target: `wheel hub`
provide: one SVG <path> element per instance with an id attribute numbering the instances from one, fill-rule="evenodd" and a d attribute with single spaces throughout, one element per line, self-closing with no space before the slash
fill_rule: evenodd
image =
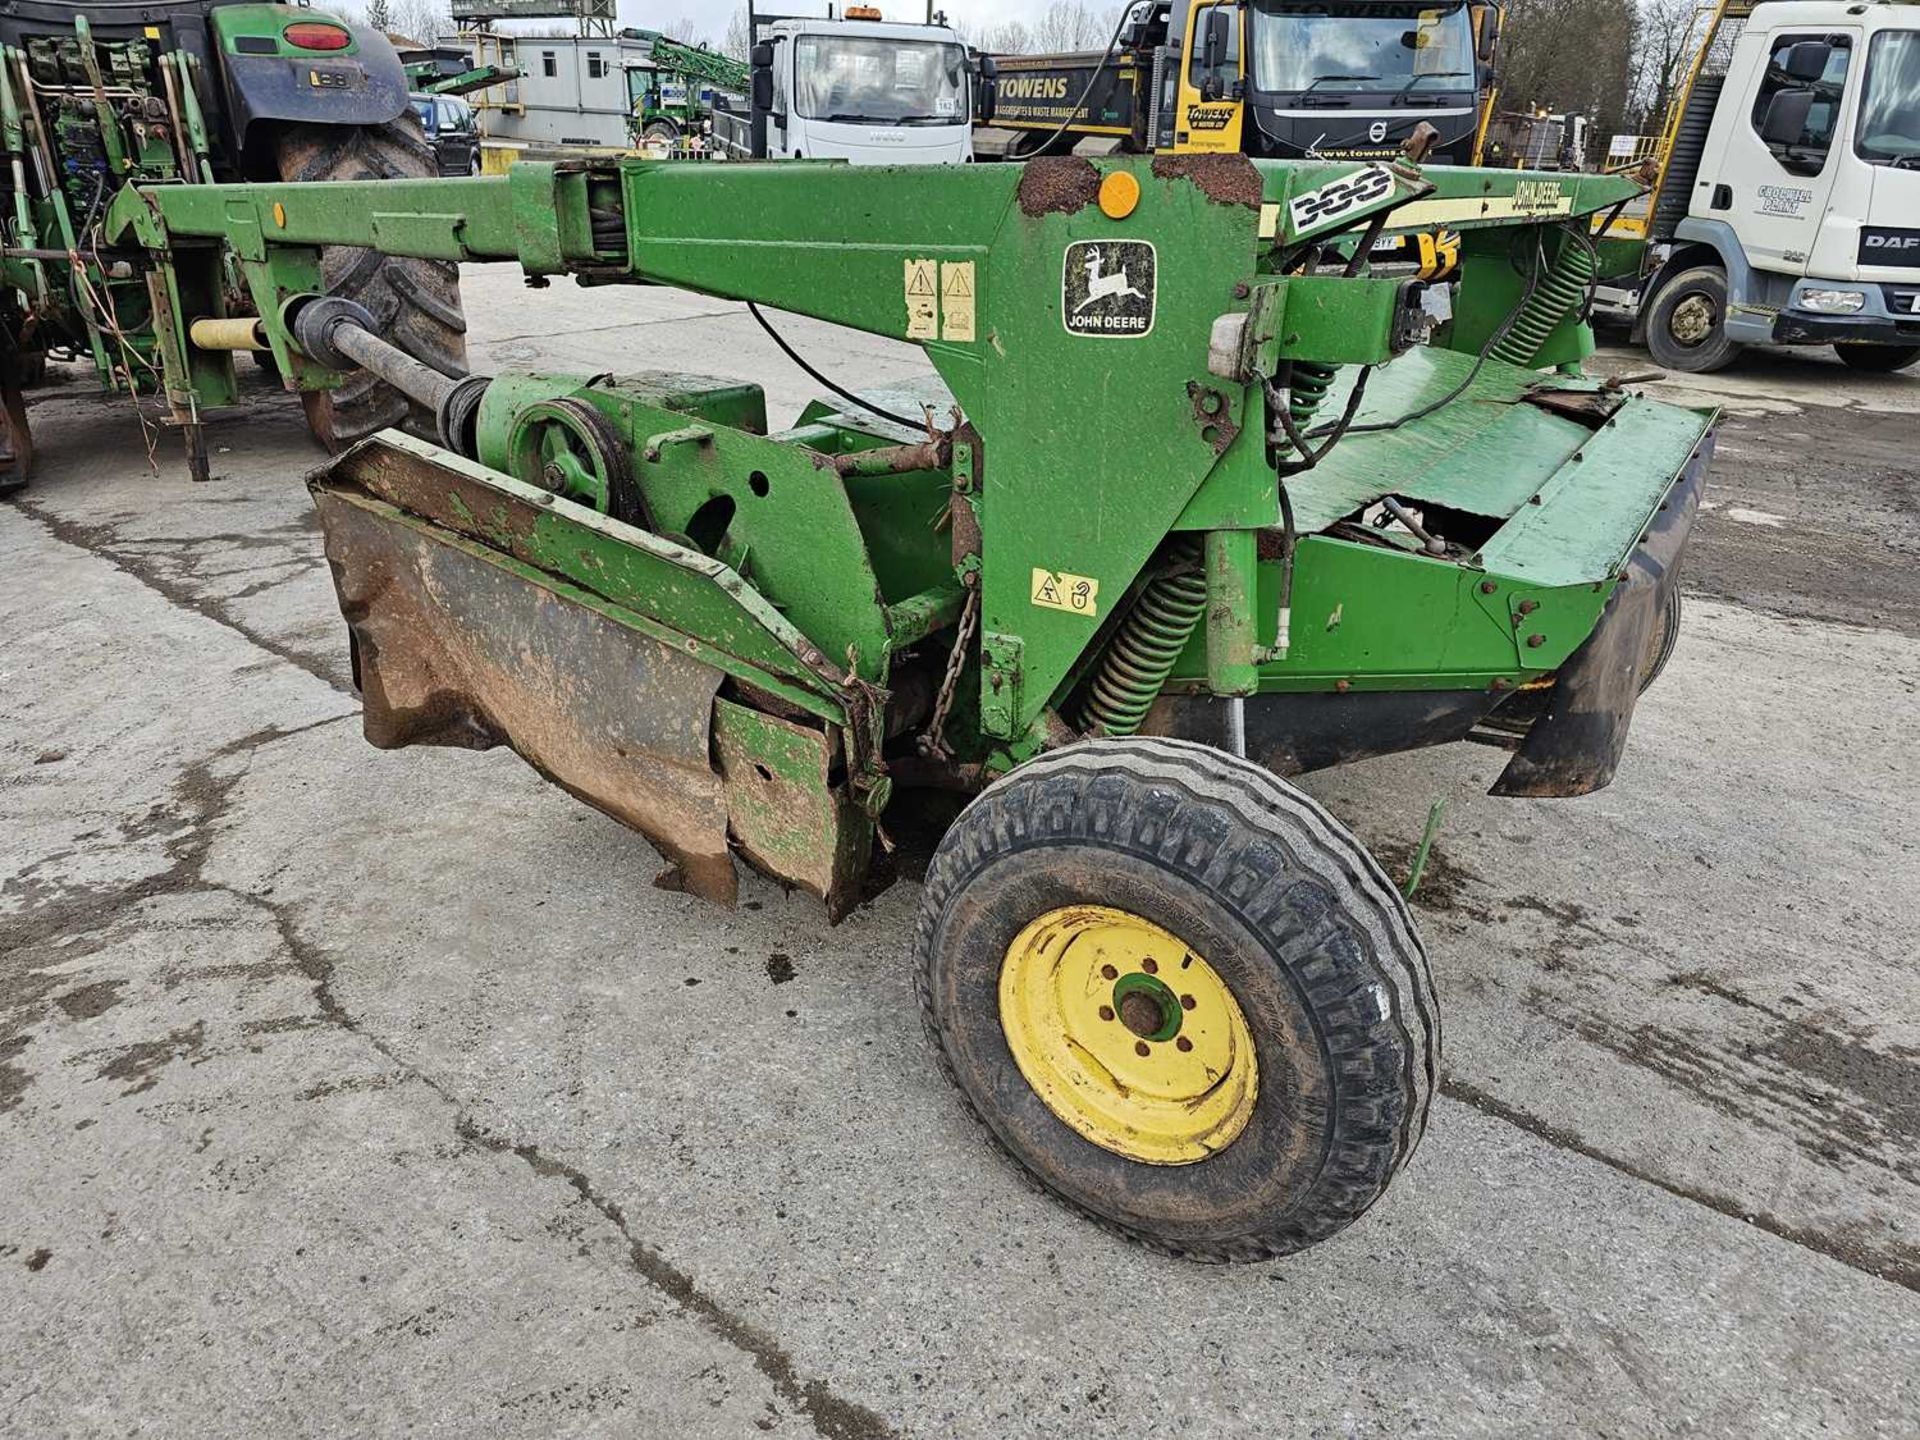
<path id="1" fill-rule="evenodd" d="M 1697 345 L 1707 340 L 1712 334 L 1715 321 L 1715 308 L 1710 298 L 1700 294 L 1686 296 L 1672 311 L 1669 327 L 1675 339 L 1689 346 Z"/>
<path id="2" fill-rule="evenodd" d="M 1000 1005 L 1003 1032 L 1023 1076 L 1056 1116 L 1090 1142 L 1131 1159 L 1157 1165 L 1194 1164 L 1228 1147 L 1250 1120 L 1258 1095 L 1257 1061 L 1249 1026 L 1230 988 L 1202 957 L 1160 926 L 1119 909 L 1085 906 L 1054 910 L 1034 921 L 1010 945 L 1001 972 Z"/>

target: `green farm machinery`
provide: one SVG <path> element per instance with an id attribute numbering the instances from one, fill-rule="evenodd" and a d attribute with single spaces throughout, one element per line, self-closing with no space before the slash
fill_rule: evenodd
<path id="1" fill-rule="evenodd" d="M 635 146 L 651 144 L 671 149 L 706 132 L 717 95 L 746 96 L 751 88 L 751 70 L 747 65 L 701 45 L 689 45 L 650 30 L 626 30 L 624 36 L 642 38 L 650 42 L 646 65 L 631 65 L 627 72 L 632 104 L 628 122 Z"/>
<path id="2" fill-rule="evenodd" d="M 651 840 L 680 890 L 731 903 L 739 862 L 848 912 L 893 824 L 951 805 L 926 881 L 916 938 L 918 996 L 941 1063 L 993 1138 L 1045 1187 L 1099 1222 L 1166 1252 L 1213 1261 L 1282 1255 L 1332 1236 L 1375 1202 L 1415 1148 L 1438 1080 L 1440 1028 L 1426 954 L 1401 893 L 1357 841 L 1287 777 L 1371 755 L 1469 740 L 1506 751 L 1499 795 L 1580 796 L 1612 780 L 1639 696 L 1672 647 L 1678 567 L 1710 455 L 1712 417 L 1582 378 L 1594 219 L 1634 193 L 1619 178 L 1254 160 L 1235 155 L 912 169 L 623 162 L 519 165 L 503 178 L 321 186 L 141 187 L 114 202 L 109 234 L 155 256 L 173 315 L 165 358 L 176 392 L 223 393 L 229 263 L 278 367 L 303 389 L 370 371 L 436 416 L 437 443 L 390 431 L 356 446 L 312 480 L 374 746 L 512 747 L 545 777 Z M 534 283 L 670 285 L 920 344 L 941 382 L 880 393 L 835 390 L 782 428 L 755 385 L 679 374 L 446 376 L 402 353 L 352 299 L 324 294 L 323 255 L 341 245 L 434 262 L 517 261 Z M 1383 239 L 1439 226 L 1459 235 L 1457 267 L 1438 282 L 1373 268 Z"/>
<path id="3" fill-rule="evenodd" d="M 121 394 L 152 395 L 163 391 L 162 333 L 175 323 L 145 258 L 107 243 L 101 228 L 111 202 L 132 185 L 200 185 L 239 180 L 340 181 L 426 176 L 436 172 L 409 103 L 407 77 L 385 37 L 302 7 L 201 0 L 73 4 L 47 0 L 11 0 L 0 8 L 0 394 L 0 492 L 26 483 L 31 457 L 24 390 L 38 379 L 48 356 L 90 361 L 104 387 Z M 444 371 L 463 371 L 465 356 L 456 271 L 448 264 L 363 250 L 331 249 L 323 257 L 326 288 L 362 302 L 401 345 Z M 315 434 L 335 448 L 407 419 L 407 398 L 366 374 L 302 392 Z M 233 403 L 236 391 L 208 373 L 190 392 L 174 392 L 175 417 L 196 437 L 201 412 Z M 222 314 L 244 309 L 245 286 L 229 263 Z"/>

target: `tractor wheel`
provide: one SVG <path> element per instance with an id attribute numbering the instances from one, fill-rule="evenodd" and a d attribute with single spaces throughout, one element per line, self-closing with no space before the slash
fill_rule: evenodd
<path id="1" fill-rule="evenodd" d="M 381 336 L 432 368 L 454 377 L 466 374 L 465 320 L 460 302 L 458 267 L 448 262 L 388 257 L 370 249 L 335 246 L 323 250 L 322 270 L 325 293 L 354 299 L 373 313 Z M 435 157 L 422 138 L 417 119 L 410 112 L 399 120 L 376 127 L 290 125 L 278 139 L 278 162 L 283 179 L 298 183 L 432 177 L 438 173 Z M 334 453 L 382 429 L 400 425 L 428 439 L 434 435 L 433 417 L 420 413 L 403 394 L 366 372 L 354 372 L 333 392 L 302 393 L 310 428 L 325 448 Z"/>
<path id="2" fill-rule="evenodd" d="M 1664 368 L 1690 373 L 1711 373 L 1725 368 L 1737 358 L 1743 347 L 1727 338 L 1724 328 L 1729 303 L 1726 275 L 1719 269 L 1709 266 L 1689 269 L 1667 280 L 1653 299 L 1646 332 L 1648 348 L 1656 362 Z"/>
<path id="3" fill-rule="evenodd" d="M 1441 1036 L 1427 959 L 1403 899 L 1357 841 L 1312 800 L 1258 767 L 1200 744 L 1137 737 L 1086 743 L 1033 761 L 979 796 L 944 837 L 930 870 L 917 928 L 919 998 L 941 1065 L 990 1134 L 1046 1190 L 1107 1227 L 1165 1254 L 1211 1262 L 1260 1260 L 1300 1250 L 1340 1232 L 1378 1199 L 1419 1142 L 1437 1079 Z"/>
<path id="4" fill-rule="evenodd" d="M 660 145 L 670 150 L 676 148 L 680 141 L 680 131 L 676 125 L 665 121 L 655 121 L 646 126 L 643 133 L 643 142 Z"/>
<path id="5" fill-rule="evenodd" d="M 1908 368 L 1920 360 L 1920 346 L 1863 345 L 1836 345 L 1836 354 L 1844 365 L 1855 370 L 1873 373 L 1892 373 Z"/>

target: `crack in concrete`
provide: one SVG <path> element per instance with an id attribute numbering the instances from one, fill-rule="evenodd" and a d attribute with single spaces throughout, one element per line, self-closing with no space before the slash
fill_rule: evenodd
<path id="1" fill-rule="evenodd" d="M 1469 1082 L 1450 1079 L 1442 1082 L 1441 1093 L 1489 1117 L 1507 1123 L 1551 1145 L 1607 1166 L 1624 1176 L 1746 1224 L 1782 1240 L 1835 1261 L 1873 1278 L 1920 1294 L 1920 1260 L 1887 1262 L 1868 1246 L 1835 1234 L 1825 1234 L 1743 1206 L 1725 1197 L 1668 1180 L 1622 1157 L 1608 1153 L 1570 1131 L 1509 1104 Z"/>
<path id="2" fill-rule="evenodd" d="M 560 1178 L 620 1233 L 632 1270 L 672 1301 L 682 1314 L 745 1355 L 785 1402 L 826 1440 L 894 1440 L 898 1432 L 871 1410 L 836 1395 L 824 1380 L 802 1378 L 794 1361 L 771 1334 L 726 1309 L 689 1275 L 636 1235 L 624 1211 L 581 1170 L 551 1158 L 533 1144 L 510 1141 L 485 1129 L 450 1090 L 357 1021 L 334 992 L 332 959 L 300 935 L 289 905 L 205 877 L 217 830 L 246 771 L 216 775 L 220 762 L 356 716 L 346 714 L 293 730 L 267 729 L 231 742 L 188 766 L 175 781 L 166 872 L 127 885 L 78 887 L 85 892 L 34 903 L 9 923 L 0 923 L 0 950 L 24 956 L 32 946 L 108 932 L 135 906 L 161 895 L 218 894 L 267 917 L 292 964 L 308 981 L 324 1021 L 365 1043 L 398 1071 L 400 1079 L 416 1081 L 450 1110 L 454 1136 L 475 1151 L 516 1157 L 541 1178 Z M 199 1025 L 113 1053 L 100 1075 L 133 1082 L 128 1095 L 153 1088 L 164 1065 L 202 1047 L 205 1029 Z M 26 1076 L 10 1087 L 11 1067 L 0 1067 L 0 1111 L 18 1104 Z M 27 1045 L 23 1029 L 0 1038 L 0 1061 L 15 1058 Z M 44 995 L 3 995 L 14 1014 Z M 157 827 L 163 817 L 153 814 L 140 823 Z M 62 961 L 78 958 L 69 948 Z"/>
<path id="3" fill-rule="evenodd" d="M 132 546 L 149 542 L 127 542 L 110 525 L 85 523 L 57 515 L 30 497 L 16 495 L 8 501 L 14 508 L 43 526 L 58 541 L 103 559 L 174 606 L 228 628 L 259 649 L 281 659 L 344 694 L 356 694 L 350 682 L 334 672 L 325 662 L 283 643 L 247 624 L 231 611 L 229 600 L 247 597 L 219 597 L 195 593 L 189 587 L 160 573 L 161 569 L 152 558 L 132 553 Z"/>

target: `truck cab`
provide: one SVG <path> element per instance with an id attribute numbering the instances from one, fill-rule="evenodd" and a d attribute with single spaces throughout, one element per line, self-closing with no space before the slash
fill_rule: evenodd
<path id="1" fill-rule="evenodd" d="M 771 103 L 765 108 L 767 158 L 838 159 L 857 164 L 931 164 L 967 162 L 973 158 L 971 91 L 973 87 L 968 53 L 960 37 L 947 27 L 851 18 L 837 21 L 784 19 L 762 26 L 755 50 L 756 69 L 771 71 Z"/>
<path id="2" fill-rule="evenodd" d="M 1253 0 L 1242 7 L 1224 3 L 1196 6 L 1179 131 L 1208 120 L 1204 104 L 1196 105 L 1192 59 L 1206 60 L 1205 28 L 1211 15 L 1241 10 L 1244 27 L 1245 152 L 1274 158 L 1377 159 L 1393 156 L 1420 123 L 1430 123 L 1441 133 L 1432 155 L 1435 163 L 1472 164 L 1483 123 L 1482 84 L 1499 33 L 1497 8 L 1464 3 L 1385 3 L 1312 0 Z M 1200 134 L 1175 132 L 1178 148 L 1202 148 Z"/>
<path id="3" fill-rule="evenodd" d="M 1850 367 L 1885 372 L 1920 361 L 1920 8 L 1883 3 L 1837 3 L 1833 0 L 1775 0 L 1752 7 L 1731 47 L 1723 80 L 1703 75 L 1711 108 L 1692 118 L 1706 129 L 1696 173 L 1668 173 L 1665 211 L 1679 217 L 1664 245 L 1656 245 L 1642 312 L 1646 341 L 1662 365 L 1697 371 L 1719 369 L 1749 343 L 1832 345 Z"/>

